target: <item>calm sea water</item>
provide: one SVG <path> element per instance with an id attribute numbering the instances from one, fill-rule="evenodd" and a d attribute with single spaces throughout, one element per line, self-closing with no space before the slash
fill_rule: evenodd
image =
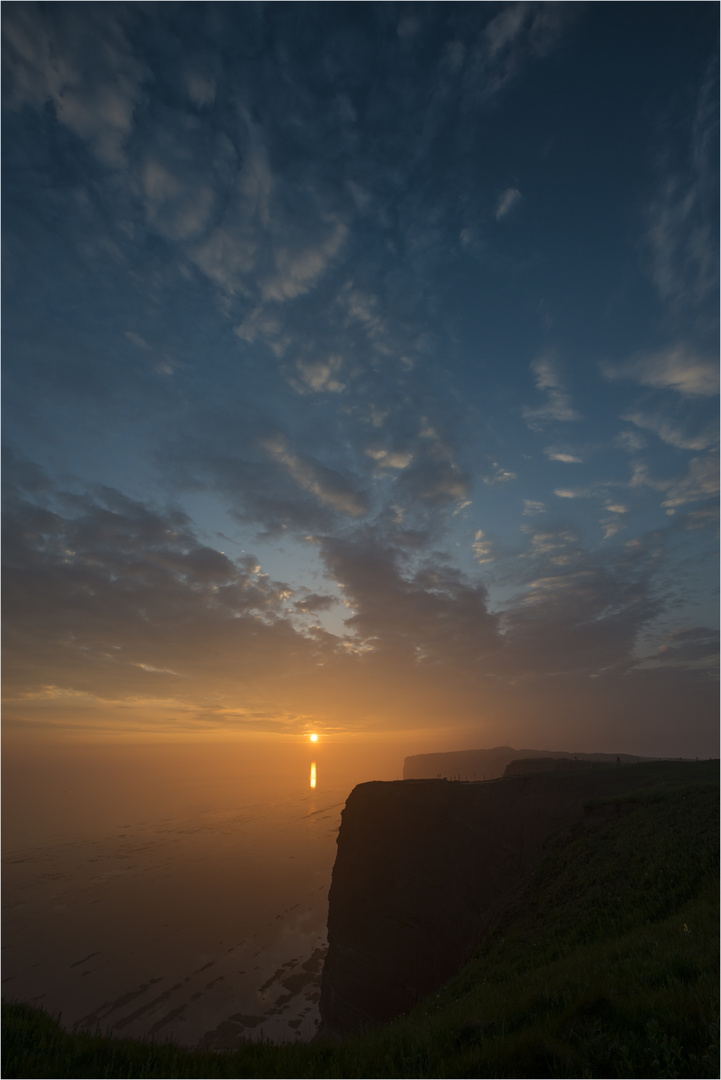
<path id="1" fill-rule="evenodd" d="M 364 780 L 401 778 L 401 748 L 235 746 L 67 747 L 29 752 L 6 750 L 3 756 L 3 992 L 6 997 L 40 1004 L 67 1025 L 98 1026 L 124 1036 L 166 1038 L 183 1045 L 231 1048 L 244 1036 L 264 1036 L 279 1041 L 311 1038 L 318 1023 L 319 978 L 326 946 L 327 899 L 341 810 L 353 785 Z"/>

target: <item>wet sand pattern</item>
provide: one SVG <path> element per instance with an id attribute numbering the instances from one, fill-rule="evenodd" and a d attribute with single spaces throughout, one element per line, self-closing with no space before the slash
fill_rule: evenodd
<path id="1" fill-rule="evenodd" d="M 200 820 L 146 822 L 130 826 L 104 840 L 60 841 L 6 854 L 4 861 L 3 991 L 7 996 L 40 1004 L 67 1025 L 218 1049 L 230 1049 L 245 1037 L 264 1037 L 279 1041 L 312 1038 L 317 1026 L 320 974 L 326 947 L 327 896 L 343 797 L 298 804 L 298 799 L 201 816 Z"/>

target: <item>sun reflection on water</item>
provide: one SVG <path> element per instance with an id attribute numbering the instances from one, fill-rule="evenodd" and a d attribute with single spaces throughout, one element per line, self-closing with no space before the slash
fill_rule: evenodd
<path id="1" fill-rule="evenodd" d="M 316 786 L 317 776 L 316 767 L 316 763 L 312 761 L 310 768 L 310 788 L 315 790 Z"/>

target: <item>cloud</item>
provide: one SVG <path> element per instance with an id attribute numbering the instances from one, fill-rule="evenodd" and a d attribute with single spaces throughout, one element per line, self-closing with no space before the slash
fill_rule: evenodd
<path id="1" fill-rule="evenodd" d="M 189 249 L 189 256 L 198 268 L 230 298 L 239 293 L 258 293 L 257 276 L 258 264 L 269 245 L 267 233 L 271 223 L 271 204 L 274 182 L 262 136 L 253 124 L 248 123 L 247 147 L 244 159 L 232 179 L 232 186 L 228 192 L 222 191 L 225 207 L 221 218 L 207 235 Z M 229 162 L 231 175 L 234 170 Z"/>
<path id="2" fill-rule="evenodd" d="M 679 478 L 658 478 L 651 475 L 645 462 L 635 462 L 629 487 L 646 487 L 666 494 L 662 504 L 669 516 L 675 514 L 678 508 L 687 504 L 716 497 L 719 489 L 719 463 L 717 454 L 711 454 L 704 457 L 698 457 L 691 459 L 686 475 Z"/>
<path id="3" fill-rule="evenodd" d="M 251 300 L 254 306 L 239 328 L 257 336 L 264 328 L 272 335 L 279 307 L 314 290 L 349 239 L 348 211 L 333 204 L 315 175 L 308 176 L 291 169 L 275 170 L 271 165 L 271 151 L 276 131 L 255 121 L 250 110 L 242 106 L 236 131 L 230 136 L 222 125 L 206 124 L 190 116 L 183 123 L 175 112 L 158 116 L 158 128 L 129 180 L 143 198 L 148 227 L 180 245 L 183 256 L 215 285 L 227 312 L 236 311 L 238 299 Z"/>
<path id="4" fill-rule="evenodd" d="M 517 479 L 518 478 L 516 473 L 501 467 L 497 462 L 493 462 L 491 467 L 493 471 L 484 474 L 483 479 L 484 483 L 494 486 L 504 484 Z"/>
<path id="5" fill-rule="evenodd" d="M 155 372 L 166 376 L 173 375 L 177 369 L 183 366 L 180 362 L 166 352 L 159 353 L 140 335 L 133 331 L 126 330 L 124 335 L 136 348 L 149 357 L 153 358 L 153 363 L 152 368 Z"/>
<path id="6" fill-rule="evenodd" d="M 698 94 L 693 124 L 685 124 L 688 134 L 682 160 L 675 165 L 668 160 L 664 160 L 664 176 L 657 195 L 649 207 L 647 237 L 651 258 L 651 274 L 660 296 L 677 310 L 697 308 L 718 291 L 718 228 L 717 224 L 718 188 L 718 61 L 714 58 L 706 70 Z"/>
<path id="7" fill-rule="evenodd" d="M 686 530 L 690 531 L 706 527 L 717 524 L 719 519 L 719 507 L 706 508 L 689 511 L 686 515 L 685 526 Z"/>
<path id="8" fill-rule="evenodd" d="M 350 489 L 339 473 L 320 464 L 311 462 L 291 453 L 288 449 L 285 439 L 281 436 L 264 439 L 263 447 L 272 459 L 284 468 L 298 485 L 302 489 L 311 493 L 321 502 L 336 511 L 354 517 L 359 517 L 366 512 L 367 506 L 355 491 Z"/>
<path id="9" fill-rule="evenodd" d="M 159 668 L 150 664 L 138 663 L 133 665 L 151 673 L 163 674 L 167 674 L 175 677 L 179 677 L 179 673 L 167 668 Z"/>
<path id="10" fill-rule="evenodd" d="M 578 560 L 580 556 L 580 543 L 578 535 L 570 528 L 564 525 L 555 528 L 551 527 L 531 534 L 531 547 L 530 556 L 535 559 L 545 559 L 553 567 L 568 565 Z M 530 527 L 524 526 L 524 531 L 530 531 Z"/>
<path id="11" fill-rule="evenodd" d="M 523 515 L 533 515 L 545 512 L 545 505 L 542 501 L 523 499 L 524 504 Z"/>
<path id="12" fill-rule="evenodd" d="M 530 582 L 528 594 L 525 601 L 530 605 L 547 604 L 551 601 L 557 603 L 559 599 L 569 596 L 576 598 L 583 594 L 589 581 L 593 580 L 595 574 L 590 570 L 579 570 L 571 572 L 550 575 L 537 578 Z"/>
<path id="13" fill-rule="evenodd" d="M 531 428 L 539 428 L 543 423 L 552 421 L 563 422 L 580 420 L 580 414 L 572 407 L 569 395 L 562 389 L 556 366 L 553 360 L 547 357 L 542 357 L 532 362 L 531 369 L 534 374 L 536 386 L 539 390 L 546 393 L 547 397 L 546 403 L 536 408 L 523 407 L 523 415 Z"/>
<path id="14" fill-rule="evenodd" d="M 551 447 L 547 447 L 544 451 L 549 460 L 562 462 L 565 463 L 582 463 L 583 459 L 575 455 L 557 450 Z"/>
<path id="15" fill-rule="evenodd" d="M 329 421 L 334 414 L 331 395 L 313 395 L 313 407 L 296 410 L 297 395 L 283 378 L 274 383 L 272 410 L 254 378 L 252 368 L 244 374 L 244 392 L 228 401 L 221 393 L 189 413 L 183 431 L 168 429 L 159 438 L 156 463 L 167 488 L 182 497 L 185 493 L 204 492 L 221 501 L 232 518 L 266 538 L 314 535 L 338 527 L 340 519 L 360 519 L 371 505 L 372 479 L 370 464 L 362 451 L 366 433 Z M 286 429 L 277 421 L 291 420 Z"/>
<path id="16" fill-rule="evenodd" d="M 482 44 L 477 53 L 476 62 L 482 74 L 484 94 L 488 96 L 498 93 L 519 71 L 530 58 L 541 57 L 549 52 L 567 25 L 576 15 L 572 5 L 555 3 L 534 4 L 523 2 L 508 3 L 486 24 Z"/>
<path id="17" fill-rule="evenodd" d="M 250 675 L 270 674 L 280 650 L 294 642 L 303 651 L 307 647 L 282 612 L 289 588 L 263 574 L 251 554 L 235 560 L 197 540 L 188 517 L 177 510 L 156 508 L 129 498 L 108 487 L 94 493 L 67 493 L 47 482 L 39 492 L 26 490 L 27 466 L 18 468 L 12 456 L 5 464 L 8 475 L 5 497 L 3 550 L 6 576 L 3 596 L 8 687 L 12 692 L 47 686 L 97 695 L 104 699 L 155 698 L 176 694 L 179 678 L 189 683 L 182 692 L 192 699 L 227 689 Z"/>
<path id="18" fill-rule="evenodd" d="M 376 463 L 378 468 L 382 470 L 389 469 L 405 469 L 411 462 L 413 458 L 413 454 L 408 451 L 397 452 L 387 450 L 382 448 L 370 448 L 366 450 L 366 455 L 372 458 Z"/>
<path id="19" fill-rule="evenodd" d="M 28 104 L 41 109 L 47 102 L 51 103 L 57 120 L 90 146 L 93 152 L 104 164 L 118 168 L 127 164 L 126 143 L 133 129 L 135 109 L 143 97 L 143 85 L 151 77 L 149 69 L 135 55 L 128 41 L 123 24 L 127 17 L 121 6 L 110 12 L 104 9 L 81 10 L 61 5 L 44 11 L 30 4 L 24 4 L 7 11 L 3 18 L 4 66 L 9 88 L 4 95 L 4 105 L 17 110 Z"/>
<path id="20" fill-rule="evenodd" d="M 215 203 L 215 195 L 212 184 L 212 177 L 192 174 L 195 170 L 188 169 L 188 161 L 176 161 L 171 164 L 161 162 L 156 155 L 146 159 L 140 174 L 140 185 L 144 196 L 147 219 L 154 230 L 172 239 L 181 241 L 194 239 L 204 232 L 211 218 Z"/>
<path id="21" fill-rule="evenodd" d="M 655 478 L 651 476 L 647 462 L 635 461 L 632 468 L 632 475 L 629 484 L 629 488 L 643 487 L 647 487 L 653 490 L 660 491 L 666 490 L 671 481 Z"/>
<path id="22" fill-rule="evenodd" d="M 233 329 L 238 337 L 249 344 L 253 344 L 257 341 L 267 344 L 279 358 L 283 356 L 291 342 L 291 335 L 286 331 L 281 312 L 270 307 L 259 304 L 250 310 L 243 320 Z"/>
<path id="23" fill-rule="evenodd" d="M 458 72 L 463 65 L 466 55 L 466 48 L 462 42 L 458 40 L 450 41 L 445 47 L 444 54 L 444 59 L 449 68 L 454 72 Z"/>
<path id="24" fill-rule="evenodd" d="M 499 197 L 495 213 L 495 219 L 499 221 L 507 216 L 508 214 L 522 199 L 520 191 L 516 188 L 508 188 Z"/>
<path id="25" fill-rule="evenodd" d="M 645 447 L 647 442 L 636 432 L 630 431 L 623 431 L 617 435 L 614 441 L 614 445 L 621 449 L 625 450 L 631 454 Z"/>
<path id="26" fill-rule="evenodd" d="M 577 566 L 538 577 L 531 580 L 524 604 L 507 613 L 504 618 L 508 646 L 518 670 L 545 671 L 547 675 L 571 672 L 599 673 L 614 668 L 628 670 L 632 663 L 631 655 L 638 632 L 659 612 L 659 605 L 650 597 L 647 582 L 632 576 L 615 575 L 599 566 Z"/>
<path id="27" fill-rule="evenodd" d="M 349 233 L 347 224 L 330 215 L 324 222 L 321 217 L 317 222 L 318 233 L 312 239 L 306 235 L 300 235 L 295 243 L 279 241 L 274 254 L 274 271 L 268 276 L 260 279 L 261 291 L 265 299 L 281 301 L 295 298 L 306 293 L 313 288 L 342 247 Z"/>
<path id="28" fill-rule="evenodd" d="M 605 509 L 615 516 L 603 518 L 600 523 L 602 528 L 605 541 L 616 535 L 620 532 L 625 530 L 626 526 L 621 516 L 628 513 L 628 507 L 622 504 L 614 503 L 607 503 Z"/>
<path id="29" fill-rule="evenodd" d="M 616 518 L 609 518 L 601 520 L 601 525 L 603 532 L 604 540 L 610 539 L 620 532 L 625 530 L 625 526 L 623 522 Z"/>
<path id="30" fill-rule="evenodd" d="M 492 543 L 486 538 L 483 530 L 477 530 L 472 548 L 476 561 L 480 564 L 486 564 L 494 561 L 493 547 Z"/>
<path id="31" fill-rule="evenodd" d="M 415 36 L 419 31 L 421 24 L 418 17 L 409 13 L 403 16 L 398 22 L 396 30 L 398 37 L 402 39 Z"/>
<path id="32" fill-rule="evenodd" d="M 415 568 L 404 566 L 405 555 L 376 532 L 364 529 L 353 540 L 325 537 L 321 545 L 321 554 L 332 576 L 338 583 L 353 614 L 345 621 L 348 628 L 373 649 L 402 654 L 414 663 L 434 664 L 444 661 L 452 665 L 477 658 L 499 647 L 498 618 L 487 611 L 487 590 L 481 585 L 472 583 L 460 572 L 438 561 L 425 560 Z"/>
<path id="33" fill-rule="evenodd" d="M 719 392 L 719 365 L 701 356 L 684 344 L 677 344 L 659 352 L 640 355 L 623 364 L 607 364 L 602 367 L 603 373 L 610 380 L 630 379 L 648 387 L 674 390 L 686 397 L 713 396 Z"/>
<path id="34" fill-rule="evenodd" d="M 680 507 L 687 504 L 717 496 L 719 489 L 719 463 L 716 455 L 711 455 L 703 458 L 698 457 L 691 460 L 688 472 L 684 478 L 669 483 L 666 488 L 666 497 L 662 505 L 667 508 L 667 513 L 674 513 Z"/>
<path id="35" fill-rule="evenodd" d="M 210 105 L 214 102 L 216 93 L 216 82 L 212 75 L 205 74 L 192 70 L 187 72 L 186 77 L 188 92 L 191 99 L 198 108 L 202 108 Z"/>
<path id="36" fill-rule="evenodd" d="M 22 725 L 50 715 L 61 730 L 71 722 L 84 729 L 127 731 L 295 731 L 298 716 L 312 715 L 342 727 L 403 727 L 476 722 L 480 699 L 492 725 L 511 708 L 530 732 L 553 721 L 581 707 L 589 718 L 599 702 L 630 701 L 620 712 L 628 723 L 638 702 L 656 701 L 646 687 L 627 682 L 637 667 L 633 652 L 637 636 L 660 612 L 650 568 L 656 565 L 642 542 L 614 564 L 588 553 L 569 526 L 535 532 L 533 568 L 524 592 L 499 615 L 490 612 L 486 586 L 457 570 L 425 544 L 409 547 L 382 528 L 363 526 L 350 536 L 316 536 L 317 552 L 347 606 L 347 637 L 329 635 L 313 618 L 338 602 L 330 591 L 297 590 L 266 575 L 253 555 L 234 560 L 198 540 L 186 514 L 133 500 L 112 489 L 68 492 L 56 487 L 35 466 L 6 454 L 4 561 L 5 690 Z M 663 681 L 663 665 L 655 670 L 659 716 L 673 713 L 679 700 L 696 701 L 700 689 Z M 479 529 L 475 542 L 486 560 L 488 538 Z M 608 730 L 601 709 L 593 730 Z M 593 687 L 573 680 L 600 677 Z M 668 670 L 682 670 L 671 656 Z"/>
<path id="37" fill-rule="evenodd" d="M 415 442 L 412 461 L 403 469 L 397 482 L 399 492 L 412 503 L 420 501 L 430 506 L 439 506 L 452 501 L 465 501 L 470 491 L 470 477 L 456 464 L 452 447 L 430 422 L 427 416 L 421 420 L 420 432 Z"/>
<path id="38" fill-rule="evenodd" d="M 314 614 L 320 611 L 326 611 L 338 604 L 339 602 L 337 597 L 331 595 L 306 592 L 300 599 L 293 601 L 293 609 L 300 614 Z"/>
<path id="39" fill-rule="evenodd" d="M 338 304 L 344 312 L 347 327 L 357 323 L 362 327 L 369 341 L 375 346 L 385 351 L 392 336 L 393 332 L 390 321 L 382 315 L 380 300 L 378 296 L 362 290 L 350 280 L 345 283 L 338 296 Z"/>
<path id="40" fill-rule="evenodd" d="M 465 500 L 470 490 L 470 478 L 451 461 L 440 460 L 431 456 L 423 459 L 418 456 L 402 474 L 399 482 L 408 497 L 420 499 L 431 505 L 437 505 L 458 500 Z"/>
<path id="41" fill-rule="evenodd" d="M 645 414 L 639 411 L 623 415 L 623 419 L 634 424 L 640 428 L 654 432 L 664 442 L 679 449 L 702 450 L 714 445 L 718 442 L 718 428 L 709 426 L 694 435 L 689 435 L 673 421 L 658 415 Z"/>
<path id="42" fill-rule="evenodd" d="M 521 33 L 529 13 L 529 3 L 518 3 L 508 4 L 486 26 L 485 34 L 488 45 L 489 52 L 492 56 L 511 46 Z"/>
<path id="43" fill-rule="evenodd" d="M 706 627 L 694 627 L 687 629 L 676 629 L 667 636 L 663 644 L 658 647 L 657 657 L 664 665 L 681 666 L 694 670 L 701 669 L 709 669 L 713 671 L 718 667 L 719 645 L 719 634 L 717 630 Z"/>
<path id="44" fill-rule="evenodd" d="M 309 391 L 339 393 L 345 389 L 345 384 L 339 381 L 336 377 L 343 365 L 343 359 L 339 356 L 332 356 L 324 360 L 306 361 L 300 360 L 296 361 L 296 367 L 301 377 L 301 381 L 293 380 L 293 384 L 299 392 L 304 393 Z"/>
<path id="45" fill-rule="evenodd" d="M 572 529 L 561 526 L 534 534 L 533 573 L 529 575 L 526 588 L 501 616 L 506 647 L 503 654 L 517 673 L 542 673 L 548 681 L 573 673 L 614 679 L 627 675 L 636 665 L 634 650 L 639 634 L 662 614 L 663 607 L 653 587 L 653 559 L 643 546 L 625 559 L 612 559 L 601 553 L 587 550 Z"/>

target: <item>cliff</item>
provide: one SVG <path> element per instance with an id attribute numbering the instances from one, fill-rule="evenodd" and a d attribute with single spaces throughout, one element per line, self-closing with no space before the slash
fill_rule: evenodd
<path id="1" fill-rule="evenodd" d="M 510 762 L 519 759 L 553 758 L 584 762 L 615 763 L 617 755 L 600 753 L 578 753 L 548 750 L 519 749 L 504 746 L 486 749 L 412 755 L 404 759 L 403 779 L 438 778 L 457 779 L 473 781 L 489 780 L 503 776 Z M 625 754 L 620 754 L 622 763 L 628 764 L 649 759 Z"/>
<path id="2" fill-rule="evenodd" d="M 516 758 L 506 766 L 503 776 L 509 776 L 528 775 L 551 772 L 567 772 L 578 768 L 589 769 L 604 769 L 620 765 L 621 761 L 620 757 L 614 758 L 609 756 L 609 760 L 605 761 L 586 760 L 580 763 L 578 759 L 570 758 L 540 757 L 536 758 Z"/>
<path id="3" fill-rule="evenodd" d="M 406 1011 L 457 973 L 500 914 L 527 882 L 551 835 L 580 821 L 585 799 L 619 794 L 639 787 L 639 767 L 555 772 L 476 783 L 425 780 L 365 783 L 352 790 L 343 812 L 329 898 L 328 933 L 329 948 L 322 976 L 320 1007 L 322 1036 L 337 1037 L 382 1023 Z"/>

